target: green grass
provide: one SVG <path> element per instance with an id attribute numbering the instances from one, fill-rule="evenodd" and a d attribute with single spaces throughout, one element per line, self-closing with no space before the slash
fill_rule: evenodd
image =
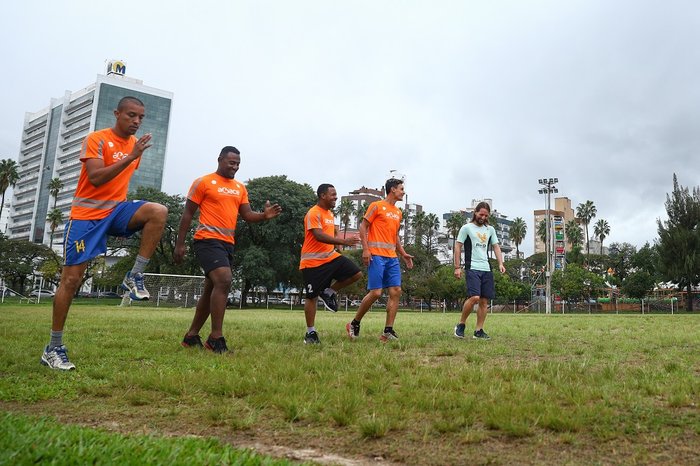
<path id="1" fill-rule="evenodd" d="M 164 436 L 196 435 L 241 445 L 258 444 L 262 451 L 279 444 L 294 449 L 308 448 L 349 458 L 380 458 L 414 464 L 459 464 L 469 454 L 478 455 L 478 462 L 685 462 L 700 455 L 700 317 L 696 315 L 563 315 L 490 315 L 486 324 L 493 341 L 456 340 L 451 334 L 457 315 L 400 312 L 395 327 L 401 340 L 383 346 L 377 338 L 383 326 L 384 312 L 371 312 L 363 322 L 360 340 L 351 343 L 345 335 L 344 326 L 353 314 L 318 312 L 317 326 L 323 344 L 318 347 L 303 346 L 304 320 L 300 310 L 228 310 L 224 330 L 235 354 L 223 357 L 178 346 L 191 318 L 192 310 L 125 309 L 113 306 L 79 306 L 71 311 L 64 338 L 77 371 L 58 374 L 37 364 L 48 337 L 50 310 L 49 306 L 0 305 L 0 404 L 6 412 L 54 416 L 63 422 L 104 427 L 124 434 L 135 431 Z M 115 436 L 116 445 L 129 439 Z"/>

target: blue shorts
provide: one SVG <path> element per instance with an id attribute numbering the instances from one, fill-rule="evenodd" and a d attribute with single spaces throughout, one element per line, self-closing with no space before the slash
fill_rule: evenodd
<path id="1" fill-rule="evenodd" d="M 107 236 L 128 237 L 141 230 L 142 226 L 134 230 L 130 230 L 126 227 L 134 214 L 147 201 L 136 200 L 134 201 L 127 201 L 119 203 L 107 217 L 97 220 L 69 220 L 64 231 L 64 265 L 76 265 L 84 263 L 97 256 L 107 251 Z"/>
<path id="2" fill-rule="evenodd" d="M 388 257 L 372 255 L 367 274 L 368 276 L 368 290 L 388 288 L 401 286 L 401 271 L 398 257 Z"/>
<path id="3" fill-rule="evenodd" d="M 495 289 L 493 272 L 489 271 L 470 270 L 472 269 L 466 271 L 466 277 L 467 297 L 471 297 L 478 296 L 482 298 L 493 299 L 495 296 Z"/>

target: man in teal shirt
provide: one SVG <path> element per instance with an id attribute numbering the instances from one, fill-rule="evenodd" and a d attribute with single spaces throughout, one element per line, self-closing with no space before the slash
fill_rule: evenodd
<path id="1" fill-rule="evenodd" d="M 454 335 L 458 338 L 464 338 L 465 323 L 474 306 L 478 300 L 477 322 L 473 338 L 487 340 L 491 338 L 484 332 L 483 327 L 487 314 L 488 300 L 495 297 L 494 279 L 487 253 L 489 245 L 492 246 L 497 259 L 500 273 L 505 273 L 503 259 L 495 230 L 488 222 L 491 207 L 485 202 L 479 202 L 475 208 L 471 222 L 461 227 L 454 247 L 454 274 L 456 278 L 461 279 L 462 272 L 461 257 L 463 246 L 465 253 L 465 261 L 467 298 L 463 306 L 460 322 L 455 326 Z"/>

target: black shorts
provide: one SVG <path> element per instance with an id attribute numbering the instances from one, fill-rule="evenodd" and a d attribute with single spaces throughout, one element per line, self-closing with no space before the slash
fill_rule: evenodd
<path id="1" fill-rule="evenodd" d="M 302 269 L 306 295 L 304 296 L 309 299 L 317 297 L 320 293 L 331 285 L 332 280 L 342 281 L 351 277 L 361 271 L 351 260 L 344 256 L 340 256 L 329 262 L 316 267 Z"/>
<path id="2" fill-rule="evenodd" d="M 193 249 L 196 257 L 202 268 L 207 276 L 213 270 L 222 267 L 231 267 L 234 250 L 234 245 L 227 242 L 215 239 L 204 239 L 193 241 Z"/>

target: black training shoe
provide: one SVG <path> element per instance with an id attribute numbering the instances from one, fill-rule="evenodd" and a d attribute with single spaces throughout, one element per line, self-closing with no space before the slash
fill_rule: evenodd
<path id="1" fill-rule="evenodd" d="M 454 336 L 458 338 L 463 339 L 465 335 L 465 326 L 467 326 L 463 323 L 460 323 L 455 326 L 454 331 Z"/>
<path id="2" fill-rule="evenodd" d="M 203 348 L 203 344 L 199 335 L 190 336 L 186 335 L 185 335 L 182 342 L 181 343 L 182 346 L 186 348 Z"/>
<path id="3" fill-rule="evenodd" d="M 351 340 L 354 339 L 358 338 L 360 334 L 360 323 L 355 323 L 354 321 L 347 324 L 346 325 L 346 330 L 348 335 Z"/>
<path id="4" fill-rule="evenodd" d="M 327 293 L 325 290 L 318 295 L 327 310 L 333 312 L 338 312 L 338 305 L 336 297 L 336 293 Z"/>
<path id="5" fill-rule="evenodd" d="M 207 340 L 204 346 L 206 349 L 210 350 L 215 353 L 219 354 L 223 354 L 229 351 L 227 347 L 225 338 L 223 336 L 215 339 L 210 336 Z"/>
<path id="6" fill-rule="evenodd" d="M 481 329 L 474 332 L 473 339 L 490 340 L 490 336 L 483 331 L 483 329 Z"/>
<path id="7" fill-rule="evenodd" d="M 320 344 L 320 341 L 318 335 L 316 331 L 307 332 L 304 338 L 304 344 Z"/>

